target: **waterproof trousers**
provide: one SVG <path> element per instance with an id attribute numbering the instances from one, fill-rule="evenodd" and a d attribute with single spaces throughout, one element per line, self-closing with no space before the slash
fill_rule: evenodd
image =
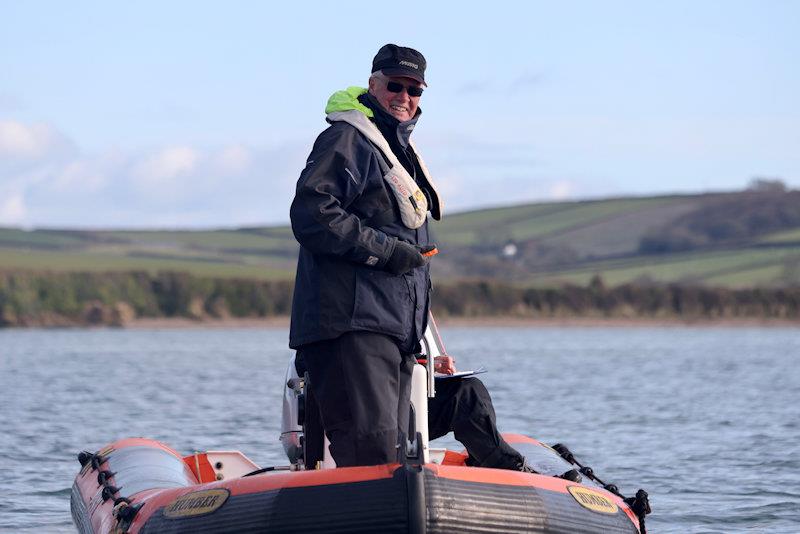
<path id="1" fill-rule="evenodd" d="M 302 346 L 297 350 L 298 372 L 303 364 L 309 375 L 310 388 L 317 402 L 322 424 L 331 443 L 330 448 L 333 458 L 340 467 L 383 464 L 396 462 L 398 437 L 402 431 L 404 438 L 409 425 L 409 412 L 411 377 L 415 359 L 413 355 L 402 353 L 391 337 L 375 333 L 358 331 L 346 333 L 337 338 Z M 307 418 L 314 409 L 307 404 Z"/>
<path id="2" fill-rule="evenodd" d="M 495 413 L 489 392 L 481 381 L 473 376 L 466 378 L 454 378 L 436 381 L 435 397 L 428 399 L 429 436 L 431 440 L 443 436 L 452 431 L 456 439 L 464 445 L 469 455 L 468 463 L 474 466 L 521 470 L 525 458 L 504 440 L 497 430 Z"/>
<path id="3" fill-rule="evenodd" d="M 303 346 L 297 350 L 296 365 L 300 374 L 308 371 L 310 382 L 306 398 L 306 465 L 313 466 L 322 456 L 322 436 L 319 426 L 323 426 L 331 444 L 331 453 L 338 466 L 374 465 L 396 462 L 398 436 L 406 437 L 409 423 L 409 404 L 411 375 L 415 361 L 414 355 L 401 353 L 391 337 L 369 332 L 349 332 L 335 339 Z M 490 395 L 481 381 L 475 378 L 437 380 L 435 397 L 428 402 L 430 440 L 452 432 L 468 451 L 470 465 L 518 470 L 523 465 L 524 457 L 502 439 L 496 427 L 496 418 Z"/>

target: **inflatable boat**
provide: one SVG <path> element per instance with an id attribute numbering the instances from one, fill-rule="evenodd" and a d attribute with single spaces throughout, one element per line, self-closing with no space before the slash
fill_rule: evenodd
<path id="1" fill-rule="evenodd" d="M 502 434 L 506 441 L 523 454 L 537 474 L 467 466 L 467 453 L 431 447 L 427 439 L 427 414 L 423 404 L 434 391 L 433 357 L 444 352 L 433 322 L 425 337 L 426 365 L 417 365 L 412 380 L 413 425 L 420 430 L 399 446 L 397 463 L 376 466 L 337 468 L 324 441 L 322 459 L 309 463 L 303 416 L 304 381 L 290 361 L 286 384 L 281 441 L 289 459 L 289 466 L 260 467 L 239 451 L 210 451 L 184 455 L 157 441 L 141 438 L 121 439 L 94 452 L 82 451 L 78 456 L 81 467 L 72 487 L 71 514 L 80 533 L 294 533 L 298 532 L 381 533 L 618 533 L 645 534 L 645 515 L 651 511 L 645 491 L 625 499 L 615 485 L 604 483 L 563 445 L 548 446 L 525 435 Z"/>

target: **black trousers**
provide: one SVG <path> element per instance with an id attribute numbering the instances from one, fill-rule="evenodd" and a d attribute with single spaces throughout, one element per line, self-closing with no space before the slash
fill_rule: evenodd
<path id="1" fill-rule="evenodd" d="M 339 467 L 393 463 L 397 460 L 397 446 L 399 433 L 408 431 L 411 376 L 415 359 L 413 355 L 402 353 L 391 337 L 371 332 L 348 332 L 337 338 L 303 346 L 297 351 L 298 371 L 304 366 L 308 370 L 311 391 L 316 399 L 321 422 L 331 443 L 331 454 Z M 306 417 L 313 416 L 314 409 L 306 403 Z M 307 465 L 312 466 L 318 458 L 306 456 Z M 311 435 L 306 437 L 307 442 L 317 439 Z M 311 447 L 316 449 L 316 444 L 307 443 Z"/>
<path id="2" fill-rule="evenodd" d="M 443 380 L 437 380 L 435 397 L 428 400 L 429 436 L 431 440 L 443 436 L 452 431 L 456 439 L 464 445 L 469 455 L 468 464 L 476 466 L 520 470 L 525 459 L 500 436 L 496 426 L 496 417 L 491 398 L 487 389 L 478 378 L 469 377 Z"/>
<path id="3" fill-rule="evenodd" d="M 338 466 L 374 465 L 396 462 L 398 437 L 408 432 L 411 375 L 415 361 L 414 355 L 401 353 L 391 337 L 369 332 L 350 332 L 337 338 L 304 346 L 297 351 L 296 365 L 300 374 L 308 370 L 310 385 L 306 400 L 306 465 L 312 467 L 322 456 L 322 436 L 318 425 L 323 426 L 331 444 L 331 453 Z M 434 439 L 450 432 L 466 447 L 472 465 L 519 470 L 524 458 L 503 440 L 497 431 L 495 414 L 490 395 L 481 381 L 476 378 L 437 380 L 435 397 L 428 402 L 430 439 Z"/>

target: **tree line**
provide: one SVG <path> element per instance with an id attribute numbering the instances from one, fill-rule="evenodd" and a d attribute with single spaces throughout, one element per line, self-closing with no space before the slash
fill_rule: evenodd
<path id="1" fill-rule="evenodd" d="M 187 318 L 192 319 L 261 318 L 287 316 L 291 311 L 292 282 L 200 277 L 177 272 L 41 273 L 0 271 L 0 326 L 124 325 L 137 318 Z M 598 276 L 586 286 L 568 285 L 550 288 L 521 287 L 490 280 L 461 281 L 434 284 L 433 309 L 438 316 L 473 317 L 565 318 L 582 317 L 598 318 L 713 319 L 739 318 L 800 320 L 800 287 L 735 289 L 694 286 L 682 284 L 627 284 L 608 288 Z"/>

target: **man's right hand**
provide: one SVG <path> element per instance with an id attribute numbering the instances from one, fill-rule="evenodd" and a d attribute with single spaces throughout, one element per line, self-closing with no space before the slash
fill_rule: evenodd
<path id="1" fill-rule="evenodd" d="M 449 375 L 453 375 L 456 371 L 455 362 L 455 358 L 447 355 L 442 355 L 434 357 L 434 372 Z"/>
<path id="2" fill-rule="evenodd" d="M 421 254 L 418 248 L 405 242 L 398 240 L 394 250 L 384 267 L 386 271 L 396 275 L 400 275 L 409 272 L 415 268 L 425 265 L 429 260 Z"/>

